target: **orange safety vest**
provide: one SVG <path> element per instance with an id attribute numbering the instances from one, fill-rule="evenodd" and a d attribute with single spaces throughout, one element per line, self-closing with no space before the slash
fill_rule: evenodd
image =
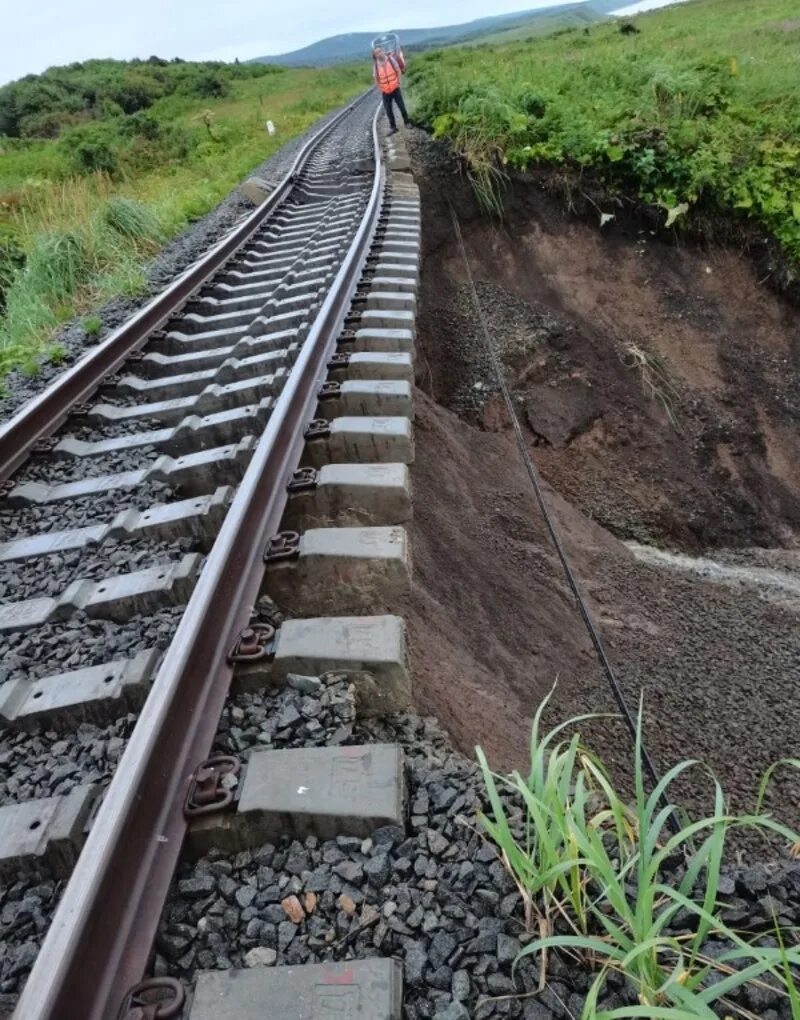
<path id="1" fill-rule="evenodd" d="M 390 57 L 386 57 L 382 63 L 375 59 L 375 79 L 381 91 L 385 94 L 393 93 L 400 86 L 400 73 L 394 58 Z"/>

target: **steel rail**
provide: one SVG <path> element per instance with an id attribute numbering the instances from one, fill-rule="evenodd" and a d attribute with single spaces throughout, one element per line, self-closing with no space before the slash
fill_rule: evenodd
<path id="1" fill-rule="evenodd" d="M 263 577 L 262 553 L 269 537 L 278 531 L 287 500 L 286 484 L 299 463 L 304 443 L 304 426 L 313 418 L 321 385 L 369 251 L 381 209 L 386 177 L 378 137 L 376 112 L 372 127 L 376 172 L 367 208 L 351 247 L 313 325 L 260 441 L 164 660 L 69 881 L 14 1014 L 20 1020 L 115 1020 L 128 990 L 142 979 L 187 828 L 182 808 L 193 769 L 210 753 L 232 677 L 227 652 L 249 620 Z"/>
<path id="2" fill-rule="evenodd" d="M 369 93 L 365 93 L 335 116 L 304 144 L 289 171 L 269 196 L 251 214 L 158 295 L 143 307 L 99 345 L 89 351 L 73 366 L 60 375 L 52 384 L 26 404 L 10 419 L 0 427 L 0 482 L 7 480 L 29 456 L 37 441 L 49 436 L 66 420 L 72 407 L 87 400 L 96 390 L 105 377 L 117 371 L 129 355 L 144 344 L 149 334 L 163 326 L 210 277 L 250 238 L 266 219 L 280 207 L 293 189 L 297 177 L 314 151 L 350 111 L 366 99 Z"/>

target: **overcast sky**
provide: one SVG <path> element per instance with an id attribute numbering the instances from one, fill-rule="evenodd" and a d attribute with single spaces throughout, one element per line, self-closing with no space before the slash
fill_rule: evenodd
<path id="1" fill-rule="evenodd" d="M 479 17 L 551 5 L 560 0 L 405 0 L 401 4 L 377 3 L 373 0 L 226 0 L 138 0 L 131 2 L 116 0 L 0 0 L 0 83 L 56 65 L 98 57 L 130 58 L 156 55 L 167 58 L 178 56 L 188 59 L 244 59 L 296 49 L 330 35 L 354 31 L 382 31 L 466 22 Z"/>

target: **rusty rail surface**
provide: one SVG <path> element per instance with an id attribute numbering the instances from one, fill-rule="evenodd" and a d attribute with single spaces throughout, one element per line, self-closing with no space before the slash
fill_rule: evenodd
<path id="1" fill-rule="evenodd" d="M 275 212 L 292 190 L 296 177 L 318 145 L 354 107 L 367 99 L 367 93 L 342 110 L 304 144 L 289 171 L 272 193 L 239 225 L 99 345 L 88 352 L 73 366 L 60 375 L 51 385 L 25 405 L 7 422 L 0 426 L 0 482 L 6 480 L 29 456 L 37 441 L 50 435 L 66 420 L 72 407 L 87 400 L 96 390 L 105 377 L 117 371 L 132 352 L 143 346 L 149 334 L 160 328 L 253 234 L 266 219 Z"/>
<path id="2" fill-rule="evenodd" d="M 304 426 L 313 418 L 319 390 L 376 231 L 386 179 L 378 138 L 376 113 L 372 128 L 376 176 L 363 220 L 267 425 L 166 656 L 76 865 L 19 1002 L 15 1017 L 26 1020 L 115 1020 L 130 988 L 142 980 L 186 831 L 183 807 L 192 772 L 210 751 L 233 675 L 226 654 L 249 619 L 263 575 L 262 553 L 268 538 L 278 530 L 287 499 L 286 485 L 301 459 Z"/>

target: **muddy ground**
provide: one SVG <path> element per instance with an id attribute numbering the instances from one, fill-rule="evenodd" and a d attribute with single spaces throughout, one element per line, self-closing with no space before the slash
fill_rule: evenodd
<path id="1" fill-rule="evenodd" d="M 481 219 L 464 182 L 443 151 L 415 132 L 413 147 L 424 206 L 424 262 L 418 332 L 414 552 L 416 578 L 409 616 L 419 708 L 436 714 L 465 752 L 482 743 L 498 766 L 524 767 L 532 712 L 557 679 L 550 719 L 587 711 L 614 712 L 613 702 L 536 506 L 484 348 L 445 196 L 454 201 L 491 336 L 502 351 L 526 442 L 545 480 L 548 499 L 573 564 L 633 710 L 643 694 L 648 749 L 661 771 L 686 756 L 710 763 L 737 809 L 752 808 L 759 777 L 772 760 L 798 752 L 800 480 L 800 380 L 797 312 L 761 284 L 747 258 L 730 251 L 681 246 L 636 227 L 601 233 L 597 222 L 576 219 L 534 184 L 516 183 L 503 227 Z M 626 543 L 743 564 L 766 564 L 776 571 L 776 586 L 718 579 L 637 558 Z M 623 777 L 628 774 L 632 747 L 622 723 L 605 720 L 587 729 L 592 744 Z M 800 824 L 800 781 L 787 771 L 776 782 L 769 805 L 784 819 Z M 699 807 L 709 786 L 701 777 L 680 791 L 689 806 Z"/>

